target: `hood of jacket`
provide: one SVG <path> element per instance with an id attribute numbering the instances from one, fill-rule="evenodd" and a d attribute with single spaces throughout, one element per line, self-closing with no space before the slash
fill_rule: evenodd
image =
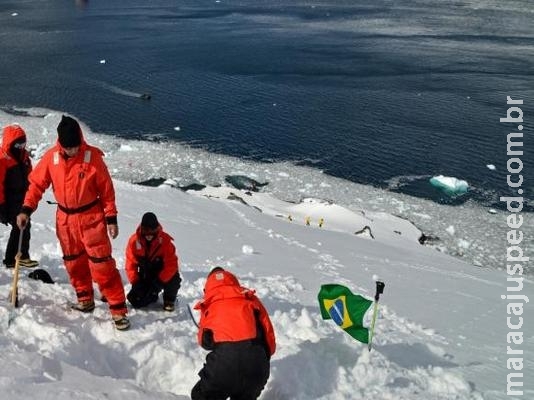
<path id="1" fill-rule="evenodd" d="M 18 140 L 23 138 L 26 139 L 25 131 L 18 125 L 15 124 L 4 127 L 3 131 L 2 146 L 2 151 L 9 156 L 14 157 L 10 150 L 13 143 Z"/>
<path id="2" fill-rule="evenodd" d="M 221 268 L 216 268 L 208 275 L 204 289 L 204 299 L 197 304 L 195 308 L 207 307 L 212 303 L 219 300 L 228 299 L 238 297 L 243 297 L 255 293 L 252 290 L 242 287 L 236 277 L 232 273 Z"/>

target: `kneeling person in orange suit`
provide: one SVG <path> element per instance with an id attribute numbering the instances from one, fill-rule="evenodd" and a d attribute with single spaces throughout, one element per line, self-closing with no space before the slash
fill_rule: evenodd
<path id="1" fill-rule="evenodd" d="M 127 275 L 132 287 L 127 297 L 134 308 L 141 308 L 157 301 L 160 293 L 163 289 L 163 309 L 167 311 L 174 311 L 176 298 L 181 282 L 181 278 L 179 274 L 179 263 L 172 237 L 164 231 L 153 212 L 148 212 L 143 215 L 142 220 L 136 231 L 129 239 L 126 250 L 126 263 L 125 267 Z"/>
<path id="2" fill-rule="evenodd" d="M 199 373 L 200 379 L 191 392 L 192 400 L 221 400 L 229 398 L 232 400 L 254 400 L 259 397 L 270 375 L 270 359 L 276 348 L 274 331 L 268 314 L 262 303 L 256 296 L 253 290 L 241 287 L 236 277 L 218 266 L 211 271 L 207 278 L 204 290 L 204 299 L 194 307 L 200 310 L 198 341 L 203 348 L 212 351 L 207 355 L 205 365 Z"/>

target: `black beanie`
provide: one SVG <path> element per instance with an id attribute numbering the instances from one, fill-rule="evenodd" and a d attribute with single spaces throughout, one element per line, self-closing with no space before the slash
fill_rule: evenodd
<path id="1" fill-rule="evenodd" d="M 68 116 L 63 115 L 61 120 L 57 128 L 58 138 L 60 145 L 64 148 L 69 148 L 76 147 L 81 145 L 81 129 L 77 121 L 72 118 Z"/>
<path id="2" fill-rule="evenodd" d="M 151 212 L 148 212 L 143 215 L 141 223 L 141 227 L 151 229 L 156 229 L 159 227 L 159 223 L 155 214 Z"/>

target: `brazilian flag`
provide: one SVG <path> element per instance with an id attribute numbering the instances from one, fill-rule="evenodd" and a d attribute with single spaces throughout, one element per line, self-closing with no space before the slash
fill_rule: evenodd
<path id="1" fill-rule="evenodd" d="M 369 329 L 363 326 L 363 322 L 364 316 L 374 302 L 359 295 L 355 295 L 346 286 L 335 284 L 327 284 L 321 286 L 318 297 L 322 319 L 331 319 L 342 329 L 355 339 L 363 343 L 369 343 Z"/>

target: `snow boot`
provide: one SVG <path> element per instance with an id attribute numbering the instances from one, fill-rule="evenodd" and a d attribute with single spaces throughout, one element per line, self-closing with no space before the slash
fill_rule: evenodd
<path id="1" fill-rule="evenodd" d="M 112 318 L 116 329 L 121 331 L 130 329 L 130 322 L 126 315 L 119 314 L 117 315 L 112 315 Z"/>
<path id="2" fill-rule="evenodd" d="M 71 304 L 71 309 L 85 313 L 93 312 L 95 308 L 95 304 L 93 300 L 90 300 L 86 301 L 80 301 L 77 303 Z"/>
<path id="3" fill-rule="evenodd" d="M 38 266 L 39 265 L 38 261 L 32 260 L 29 258 L 22 258 L 24 259 L 20 259 L 19 264 L 22 267 L 30 268 L 34 268 Z"/>
<path id="4" fill-rule="evenodd" d="M 173 301 L 164 301 L 163 308 L 166 311 L 171 312 L 175 310 L 175 302 Z"/>

